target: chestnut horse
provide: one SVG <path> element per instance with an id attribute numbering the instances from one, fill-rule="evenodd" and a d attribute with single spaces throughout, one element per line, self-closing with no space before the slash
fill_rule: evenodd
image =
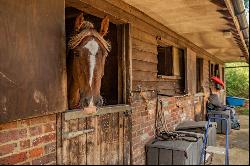
<path id="1" fill-rule="evenodd" d="M 69 89 L 68 93 L 69 109 L 82 108 L 92 106 L 100 106 L 103 104 L 103 100 L 100 94 L 101 82 L 104 72 L 105 61 L 109 51 L 110 51 L 110 47 L 109 43 L 102 38 L 107 34 L 109 25 L 109 20 L 107 16 L 102 20 L 101 27 L 99 33 L 95 30 L 93 24 L 89 22 L 84 20 L 83 14 L 76 17 L 73 34 L 68 43 L 68 49 L 70 49 L 71 54 L 69 54 L 70 63 L 68 67 L 68 81 L 68 85 Z"/>

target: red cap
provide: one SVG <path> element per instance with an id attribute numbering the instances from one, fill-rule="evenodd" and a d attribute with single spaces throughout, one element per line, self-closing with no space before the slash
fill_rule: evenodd
<path id="1" fill-rule="evenodd" d="M 210 79 L 212 80 L 216 83 L 219 84 L 224 88 L 224 82 L 222 80 L 215 76 L 214 76 Z"/>

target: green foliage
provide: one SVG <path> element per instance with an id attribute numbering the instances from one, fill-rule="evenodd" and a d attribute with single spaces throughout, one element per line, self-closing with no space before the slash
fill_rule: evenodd
<path id="1" fill-rule="evenodd" d="M 249 115 L 249 109 L 244 107 L 236 107 L 235 109 L 238 114 L 247 115 Z"/>
<path id="2" fill-rule="evenodd" d="M 249 68 L 247 67 L 242 68 L 242 67 L 240 68 L 225 68 L 226 87 L 227 95 L 230 96 L 234 96 L 238 97 L 249 98 Z M 240 62 L 236 63 L 228 63 L 225 65 L 226 67 L 241 66 L 247 66 L 248 64 Z"/>
<path id="3" fill-rule="evenodd" d="M 249 0 L 244 0 L 244 4 L 247 9 L 249 10 Z"/>
<path id="4" fill-rule="evenodd" d="M 249 109 L 245 109 L 247 108 L 243 109 L 242 114 L 247 115 L 249 114 Z"/>

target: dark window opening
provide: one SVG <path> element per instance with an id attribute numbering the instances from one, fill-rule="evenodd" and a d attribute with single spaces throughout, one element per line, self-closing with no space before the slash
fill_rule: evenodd
<path id="1" fill-rule="evenodd" d="M 213 75 L 214 77 L 214 64 L 211 63 L 210 66 L 210 79 Z"/>
<path id="2" fill-rule="evenodd" d="M 157 66 L 158 74 L 158 78 L 165 79 L 166 81 L 171 80 L 175 82 L 175 86 L 162 88 L 162 92 L 163 91 L 165 90 L 164 94 L 175 95 L 180 95 L 185 93 L 186 87 L 186 72 L 185 74 L 186 69 L 185 58 L 186 60 L 185 54 L 185 50 L 183 49 L 172 46 L 159 46 L 157 47 L 158 55 L 157 53 L 158 62 Z"/>
<path id="3" fill-rule="evenodd" d="M 220 78 L 219 65 L 220 64 L 216 64 L 214 67 L 214 76 L 219 77 Z"/>
<path id="4" fill-rule="evenodd" d="M 202 81 L 203 67 L 203 59 L 201 58 L 197 58 L 196 61 L 196 91 L 197 93 L 202 92 Z"/>
<path id="5" fill-rule="evenodd" d="M 121 41 L 118 41 L 120 37 L 118 34 L 117 25 L 110 22 L 109 24 L 109 28 L 108 33 L 104 38 L 106 40 L 111 44 L 111 50 L 108 55 L 106 59 L 105 66 L 104 75 L 102 79 L 100 93 L 103 98 L 104 102 L 103 106 L 104 105 L 111 105 L 120 104 L 123 102 L 118 99 L 122 95 L 119 89 L 118 80 L 121 74 L 118 71 L 118 67 L 121 63 L 119 59 L 120 54 L 120 50 L 118 50 L 118 43 Z M 68 44 L 69 37 L 73 31 L 74 23 L 76 16 L 77 16 L 82 12 L 72 7 L 68 7 L 66 8 L 65 9 L 65 15 L 66 37 L 66 41 Z M 99 31 L 101 24 L 102 18 L 97 17 L 89 14 L 84 14 L 84 19 L 93 23 L 96 30 Z M 68 66 L 68 61 L 69 57 L 67 57 L 67 68 Z"/>
<path id="6" fill-rule="evenodd" d="M 173 57 L 172 52 L 173 48 L 171 47 L 165 47 L 159 46 L 157 47 L 158 55 L 157 54 L 158 62 L 157 66 L 158 74 L 159 75 L 172 76 L 173 74 Z"/>

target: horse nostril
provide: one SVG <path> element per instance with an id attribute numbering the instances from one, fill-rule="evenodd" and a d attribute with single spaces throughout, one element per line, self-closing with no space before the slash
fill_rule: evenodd
<path id="1" fill-rule="evenodd" d="M 100 96 L 99 96 L 95 98 L 95 105 L 99 107 L 103 105 L 103 98 Z"/>
<path id="2" fill-rule="evenodd" d="M 91 99 L 91 97 L 85 97 L 86 98 L 82 98 L 80 101 L 80 106 L 81 108 L 88 107 L 90 103 Z"/>

